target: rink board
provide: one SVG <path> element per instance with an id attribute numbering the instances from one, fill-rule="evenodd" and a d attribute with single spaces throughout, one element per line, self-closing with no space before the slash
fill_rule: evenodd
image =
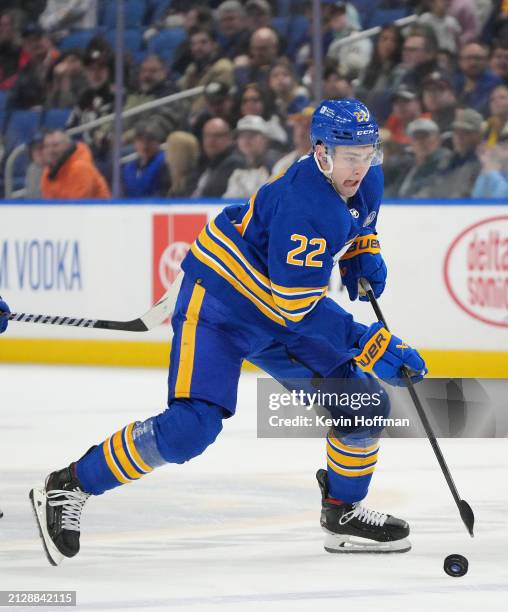
<path id="1" fill-rule="evenodd" d="M 163 293 L 178 272 L 180 261 L 205 222 L 223 208 L 225 201 L 209 200 L 200 202 L 179 201 L 135 204 L 122 202 L 68 204 L 35 202 L 18 204 L 5 202 L 0 205 L 0 292 L 15 311 L 122 320 L 133 319 L 146 311 Z M 386 201 L 378 222 L 378 232 L 389 273 L 388 284 L 380 302 L 392 330 L 425 353 L 434 375 L 508 377 L 508 206 L 502 203 L 421 201 L 410 203 Z M 0 362 L 24 362 L 167 366 L 171 334 L 169 324 L 142 334 L 12 323 L 8 334 L 0 339 Z M 328 294 L 365 324 L 373 321 L 370 305 L 350 302 L 335 268 Z"/>

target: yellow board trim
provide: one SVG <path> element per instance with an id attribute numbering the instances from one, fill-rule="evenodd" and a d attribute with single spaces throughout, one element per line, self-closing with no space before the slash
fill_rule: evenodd
<path id="1" fill-rule="evenodd" d="M 145 463 L 139 454 L 135 446 L 132 434 L 134 423 L 132 423 L 128 426 L 126 434 L 127 444 L 130 452 L 134 460 L 139 467 L 146 472 L 154 471 L 152 467 Z"/>
<path id="2" fill-rule="evenodd" d="M 175 388 L 175 397 L 187 398 L 190 397 L 190 392 L 194 361 L 197 326 L 199 318 L 199 314 L 206 290 L 200 285 L 195 283 L 186 313 L 186 319 L 183 325 L 182 332 L 178 370 Z"/>
<path id="3" fill-rule="evenodd" d="M 127 367 L 145 367 L 168 368 L 170 346 L 170 342 L 145 341 L 80 339 L 16 338 L 8 337 L 8 333 L 0 338 L 0 363 L 22 364 L 73 365 Z M 445 377 L 508 378 L 508 351 L 479 351 L 419 349 L 429 369 L 429 377 Z M 251 371 L 260 371 L 254 365 L 244 362 L 244 369 Z"/>
<path id="4" fill-rule="evenodd" d="M 109 445 L 109 438 L 103 442 L 103 450 L 108 466 L 110 470 L 118 481 L 124 484 L 131 482 L 131 481 L 125 478 L 121 473 L 115 464 L 110 452 Z"/>
<path id="5" fill-rule="evenodd" d="M 130 478 L 137 479 L 141 477 L 142 473 L 138 472 L 132 464 L 125 452 L 123 448 L 122 441 L 122 435 L 123 429 L 114 434 L 112 439 L 114 452 L 118 461 L 124 470 Z"/>

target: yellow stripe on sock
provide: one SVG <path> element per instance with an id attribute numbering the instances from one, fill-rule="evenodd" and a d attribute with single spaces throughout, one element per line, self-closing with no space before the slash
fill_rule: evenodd
<path id="1" fill-rule="evenodd" d="M 356 453 L 365 454 L 373 451 L 379 448 L 379 443 L 377 442 L 367 447 L 354 447 L 346 445 L 339 440 L 331 434 L 327 437 L 330 444 L 336 447 L 340 450 L 343 450 L 350 453 Z"/>
<path id="2" fill-rule="evenodd" d="M 334 464 L 330 458 L 327 458 L 327 463 L 330 468 L 335 472 L 343 476 L 350 477 L 357 477 L 362 476 L 373 473 L 375 469 L 375 465 L 361 470 L 349 470 L 341 468 Z"/>
<path id="3" fill-rule="evenodd" d="M 140 468 L 147 472 L 153 471 L 153 468 L 143 461 L 136 448 L 133 437 L 132 432 L 135 423 L 131 423 L 127 429 L 126 436 L 128 448 L 134 460 Z"/>
<path id="4" fill-rule="evenodd" d="M 124 484 L 131 482 L 131 481 L 125 478 L 115 464 L 110 451 L 109 446 L 109 437 L 103 444 L 103 450 L 107 464 L 110 470 L 118 481 Z"/>
<path id="5" fill-rule="evenodd" d="M 327 451 L 330 457 L 342 465 L 351 466 L 365 466 L 369 465 L 377 460 L 378 456 L 377 451 L 375 454 L 367 456 L 356 456 L 354 457 L 348 456 L 336 451 L 329 443 L 327 446 Z"/>
<path id="6" fill-rule="evenodd" d="M 113 445 L 114 454 L 124 470 L 130 478 L 137 479 L 143 475 L 135 467 L 131 462 L 126 454 L 122 444 L 122 429 L 114 434 L 112 439 Z"/>

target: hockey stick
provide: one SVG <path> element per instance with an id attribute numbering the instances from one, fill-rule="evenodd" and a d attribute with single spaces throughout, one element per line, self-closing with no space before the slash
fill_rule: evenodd
<path id="1" fill-rule="evenodd" d="M 138 332 L 145 332 L 161 324 L 164 320 L 168 318 L 173 311 L 184 274 L 180 272 L 175 280 L 161 299 L 156 303 L 141 317 L 128 321 L 119 321 L 61 316 L 37 314 L 17 313 L 12 313 L 0 312 L 0 317 L 7 317 L 9 321 L 44 324 L 48 325 L 69 326 L 77 327 Z"/>
<path id="2" fill-rule="evenodd" d="M 474 515 L 472 508 L 465 500 L 461 499 L 435 435 L 411 380 L 410 374 L 404 366 L 402 370 L 408 386 L 408 390 L 412 399 L 427 436 L 435 454 L 446 481 L 458 508 L 463 522 L 472 538 L 473 537 Z M 359 283 L 361 289 L 367 295 L 377 317 L 387 330 L 389 329 L 372 289 L 370 284 L 366 279 L 362 278 Z"/>

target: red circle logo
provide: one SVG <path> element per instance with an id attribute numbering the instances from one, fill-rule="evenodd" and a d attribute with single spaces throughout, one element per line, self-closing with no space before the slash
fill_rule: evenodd
<path id="1" fill-rule="evenodd" d="M 490 325 L 501 327 L 508 327 L 508 215 L 485 219 L 466 228 L 454 239 L 447 251 L 444 263 L 444 278 L 447 289 L 455 303 L 464 311 L 474 318 Z"/>

